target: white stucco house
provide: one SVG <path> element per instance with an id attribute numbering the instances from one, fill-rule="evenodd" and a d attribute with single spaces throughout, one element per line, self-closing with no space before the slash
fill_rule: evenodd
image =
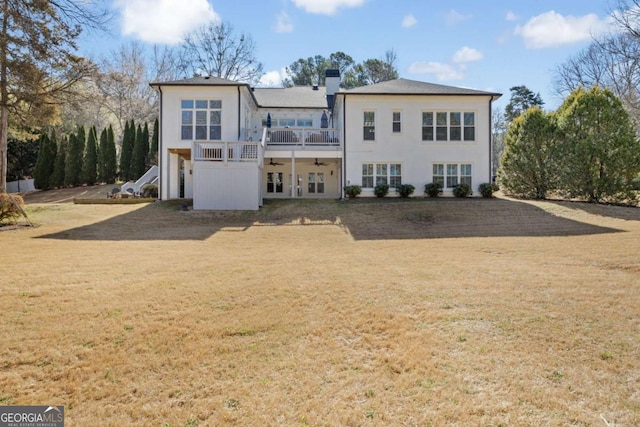
<path id="1" fill-rule="evenodd" d="M 362 196 L 372 196 L 375 185 L 385 183 L 391 187 L 390 197 L 398 184 L 413 184 L 420 196 L 425 183 L 442 182 L 445 196 L 459 183 L 468 183 L 477 195 L 478 184 L 491 181 L 491 104 L 502 94 L 401 79 L 348 90 L 341 90 L 338 70 L 327 70 L 326 87 L 252 88 L 248 84 L 212 77 L 198 77 L 176 81 L 150 83 L 160 94 L 159 199 L 192 198 L 194 209 L 230 210 L 255 210 L 268 198 L 341 198 L 346 185 L 362 185 Z"/>

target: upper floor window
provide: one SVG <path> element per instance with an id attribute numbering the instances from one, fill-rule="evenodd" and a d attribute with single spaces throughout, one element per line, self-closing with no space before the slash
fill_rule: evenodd
<path id="1" fill-rule="evenodd" d="M 375 141 L 375 112 L 371 111 L 365 111 L 363 114 L 363 140 L 368 141 Z"/>
<path id="2" fill-rule="evenodd" d="M 393 112 L 392 115 L 392 129 L 393 133 L 400 133 L 401 131 L 401 112 Z"/>
<path id="3" fill-rule="evenodd" d="M 181 140 L 221 140 L 221 124 L 222 100 L 181 100 Z"/>
<path id="4" fill-rule="evenodd" d="M 475 141 L 475 112 L 422 112 L 422 141 Z"/>

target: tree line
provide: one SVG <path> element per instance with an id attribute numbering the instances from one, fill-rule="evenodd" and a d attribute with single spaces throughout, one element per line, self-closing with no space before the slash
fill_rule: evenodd
<path id="1" fill-rule="evenodd" d="M 41 135 L 38 141 L 38 154 L 33 168 L 34 186 L 39 189 L 47 189 L 104 183 L 109 184 L 115 183 L 118 179 L 125 181 L 135 180 L 144 174 L 149 167 L 157 162 L 158 136 L 158 122 L 156 118 L 151 136 L 147 123 L 136 125 L 134 120 L 128 121 L 125 126 L 120 155 L 118 160 L 114 131 L 111 125 L 101 130 L 99 138 L 96 126 L 90 126 L 87 133 L 84 126 L 78 126 L 75 131 L 66 136 L 58 139 L 55 130 Z"/>

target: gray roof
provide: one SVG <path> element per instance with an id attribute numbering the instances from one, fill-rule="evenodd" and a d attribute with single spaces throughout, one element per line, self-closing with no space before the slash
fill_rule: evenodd
<path id="1" fill-rule="evenodd" d="M 288 88 L 255 88 L 253 92 L 256 99 L 260 107 L 280 108 L 327 108 L 326 91 L 325 87 L 318 87 L 317 91 L 310 86 L 297 86 Z"/>
<path id="2" fill-rule="evenodd" d="M 359 87 L 348 90 L 341 90 L 339 94 L 388 95 L 461 95 L 484 96 L 498 97 L 502 94 L 465 88 L 435 84 L 400 78 L 371 85 Z"/>
<path id="3" fill-rule="evenodd" d="M 149 84 L 152 86 L 249 86 L 245 83 L 239 82 L 221 78 L 212 76 L 200 76 L 196 77 L 172 81 L 162 82 L 153 82 Z"/>

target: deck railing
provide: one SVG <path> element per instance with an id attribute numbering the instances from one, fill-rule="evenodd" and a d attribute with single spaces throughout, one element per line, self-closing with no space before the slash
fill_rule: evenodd
<path id="1" fill-rule="evenodd" d="M 335 148 L 340 147 L 340 134 L 339 129 L 321 128 L 272 128 L 266 130 L 266 143 L 267 147 L 287 146 L 309 147 L 314 149 L 326 147 L 331 148 Z"/>
<path id="2" fill-rule="evenodd" d="M 263 156 L 261 142 L 196 142 L 194 145 L 194 160 L 199 161 L 243 162 L 261 162 Z"/>

